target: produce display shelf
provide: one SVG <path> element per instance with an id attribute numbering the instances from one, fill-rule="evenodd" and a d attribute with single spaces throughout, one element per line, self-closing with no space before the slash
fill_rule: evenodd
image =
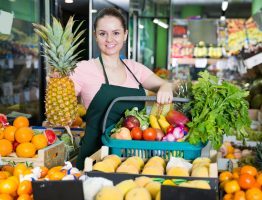
<path id="1" fill-rule="evenodd" d="M 38 150 L 38 153 L 36 157 L 34 158 L 28 158 L 16 157 L 18 156 L 14 153 L 12 153 L 7 157 L 1 157 L 0 163 L 3 165 L 11 162 L 12 163 L 26 163 L 31 164 L 34 166 L 32 167 L 41 166 L 45 166 L 48 168 L 49 168 L 60 165 L 64 165 L 65 151 L 65 147 L 63 142 L 62 141 L 58 141 L 53 144 L 48 146 L 45 148 Z"/>

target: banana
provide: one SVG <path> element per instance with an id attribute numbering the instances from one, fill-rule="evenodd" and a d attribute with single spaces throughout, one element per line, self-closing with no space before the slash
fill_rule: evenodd
<path id="1" fill-rule="evenodd" d="M 160 127 L 156 116 L 151 114 L 149 116 L 149 121 L 152 128 L 156 128 L 161 129 L 161 127 Z"/>
<path id="2" fill-rule="evenodd" d="M 170 124 L 169 123 L 163 115 L 160 115 L 160 119 L 159 117 L 158 122 L 162 130 L 166 133 L 166 130 L 169 125 L 170 127 Z"/>

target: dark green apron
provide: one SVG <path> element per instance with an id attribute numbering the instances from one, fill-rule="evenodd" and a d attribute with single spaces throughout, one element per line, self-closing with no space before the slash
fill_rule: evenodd
<path id="1" fill-rule="evenodd" d="M 145 92 L 141 84 L 125 63 L 121 60 L 122 62 L 133 76 L 139 84 L 139 89 L 134 88 L 130 88 L 112 85 L 110 85 L 108 79 L 103 62 L 101 56 L 99 58 L 102 66 L 105 79 L 105 83 L 101 85 L 99 90 L 94 97 L 89 106 L 87 110 L 86 119 L 86 125 L 85 134 L 81 141 L 81 146 L 76 165 L 77 168 L 81 170 L 84 168 L 84 161 L 86 157 L 91 155 L 95 152 L 101 148 L 102 144 L 101 138 L 102 134 L 102 125 L 105 113 L 110 104 L 115 98 L 123 96 L 145 96 Z M 145 106 L 144 102 L 129 102 L 122 101 L 115 103 L 111 110 L 107 120 L 107 127 L 118 122 L 126 109 L 130 109 L 134 107 L 141 109 Z"/>

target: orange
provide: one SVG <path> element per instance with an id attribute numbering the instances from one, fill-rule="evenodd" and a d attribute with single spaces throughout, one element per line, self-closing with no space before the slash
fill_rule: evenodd
<path id="1" fill-rule="evenodd" d="M 15 133 L 15 140 L 20 143 L 29 142 L 30 142 L 34 134 L 32 129 L 28 127 L 21 127 L 23 128 L 18 128 Z"/>
<path id="2" fill-rule="evenodd" d="M 255 182 L 256 182 L 255 178 L 251 175 L 246 173 L 247 174 L 241 174 L 238 180 L 238 182 L 241 188 L 244 189 L 248 189 L 254 186 Z"/>
<path id="3" fill-rule="evenodd" d="M 262 186 L 262 174 L 258 174 L 257 179 L 256 179 L 258 184 L 261 186 Z"/>
<path id="4" fill-rule="evenodd" d="M 225 148 L 227 148 L 227 154 L 233 154 L 234 152 L 234 147 L 233 147 L 230 145 L 229 145 Z"/>
<path id="5" fill-rule="evenodd" d="M 4 179 L 8 178 L 8 176 L 4 171 L 0 171 L 0 180 L 6 180 Z"/>
<path id="6" fill-rule="evenodd" d="M 27 166 L 23 163 L 19 163 L 15 165 L 17 166 L 14 167 L 14 171 L 13 175 L 19 178 L 20 174 L 24 174 L 23 173 L 27 168 Z"/>
<path id="7" fill-rule="evenodd" d="M 44 178 L 48 173 L 48 168 L 44 166 L 42 166 L 40 167 L 41 171 L 41 175 L 40 178 Z"/>
<path id="8" fill-rule="evenodd" d="M 52 180 L 62 180 L 62 178 L 67 174 L 65 173 L 60 171 L 56 171 L 58 172 L 55 172 L 50 175 L 49 174 L 49 179 Z"/>
<path id="9" fill-rule="evenodd" d="M 13 124 L 13 126 L 14 126 L 18 128 L 23 127 L 29 127 L 29 121 L 26 117 L 22 116 L 17 117 L 14 121 Z"/>
<path id="10" fill-rule="evenodd" d="M 13 200 L 13 197 L 8 194 L 0 194 L 0 200 Z"/>
<path id="11" fill-rule="evenodd" d="M 4 137 L 4 131 L 5 129 L 4 128 L 0 128 L 0 139 L 3 139 Z"/>
<path id="12" fill-rule="evenodd" d="M 54 173 L 60 171 L 61 170 L 63 166 L 56 166 L 54 167 L 53 167 L 49 170 L 47 175 L 50 176 Z"/>
<path id="13" fill-rule="evenodd" d="M 255 182 L 252 186 L 251 188 L 256 188 L 261 189 L 261 185 L 256 181 Z"/>
<path id="14" fill-rule="evenodd" d="M 252 188 L 246 191 L 246 200 L 261 200 L 262 198 L 262 191 L 260 189 L 256 188 Z"/>
<path id="15" fill-rule="evenodd" d="M 224 172 L 220 173 L 219 177 L 219 181 L 222 182 L 229 180 L 231 180 L 233 177 L 232 173 L 228 171 L 222 171 Z"/>
<path id="16" fill-rule="evenodd" d="M 36 151 L 36 150 L 35 146 L 31 143 L 27 142 L 23 143 L 22 143 L 18 145 L 16 149 L 16 153 L 18 157 L 31 158 L 35 155 Z"/>
<path id="17" fill-rule="evenodd" d="M 31 141 L 36 148 L 38 150 L 46 147 L 47 145 L 48 147 L 48 142 L 46 137 L 44 136 L 46 135 L 40 134 L 33 136 L 32 141 Z"/>
<path id="18" fill-rule="evenodd" d="M 4 165 L 1 169 L 3 171 L 7 171 L 11 173 L 9 174 L 13 174 L 14 168 L 13 166 L 9 165 Z"/>
<path id="19" fill-rule="evenodd" d="M 17 190 L 17 193 L 19 196 L 23 194 L 30 194 L 28 195 L 32 194 L 32 185 L 31 181 L 25 180 L 21 182 Z"/>
<path id="20" fill-rule="evenodd" d="M 238 167 L 234 168 L 232 172 L 235 173 L 233 172 L 238 172 L 236 173 L 240 174 L 241 168 L 242 167 Z"/>
<path id="21" fill-rule="evenodd" d="M 233 200 L 233 195 L 231 194 L 225 194 L 223 198 L 223 200 Z"/>
<path id="22" fill-rule="evenodd" d="M 33 172 L 31 167 L 28 167 L 24 172 L 23 170 L 23 175 L 26 175 L 34 173 Z"/>
<path id="23" fill-rule="evenodd" d="M 32 200 L 32 199 L 31 195 L 27 194 L 23 194 L 21 195 L 16 199 L 19 200 Z"/>
<path id="24" fill-rule="evenodd" d="M 13 142 L 15 139 L 14 134 L 15 136 L 15 130 L 16 132 L 17 128 L 13 126 L 7 126 L 9 127 L 5 128 L 4 133 L 4 138 L 10 141 L 11 142 Z"/>
<path id="25" fill-rule="evenodd" d="M 232 153 L 228 153 L 230 154 L 227 154 L 225 158 L 230 159 L 235 159 L 235 157 Z"/>
<path id="26" fill-rule="evenodd" d="M 239 173 L 235 171 L 234 173 L 233 171 L 233 179 L 237 179 L 235 180 L 239 179 Z"/>
<path id="27" fill-rule="evenodd" d="M 2 157 L 7 156 L 13 151 L 13 147 L 11 142 L 9 140 L 5 139 L 1 139 L 0 142 L 0 154 Z"/>
<path id="28" fill-rule="evenodd" d="M 13 180 L 16 184 L 18 188 L 20 182 L 18 177 L 14 176 L 12 176 L 8 177 L 9 180 Z"/>
<path id="29" fill-rule="evenodd" d="M 245 192 L 243 191 L 239 191 L 235 192 L 233 199 L 234 200 L 246 200 L 245 196 Z"/>
<path id="30" fill-rule="evenodd" d="M 229 194 L 236 192 L 240 190 L 240 187 L 237 181 L 235 180 L 230 180 L 232 181 L 227 182 L 224 187 L 224 191 L 225 189 L 226 193 L 231 193 Z"/>
<path id="31" fill-rule="evenodd" d="M 258 173 L 256 168 L 252 166 L 248 165 L 246 165 L 242 167 L 240 171 L 240 174 L 245 174 L 245 173 L 249 174 L 253 176 L 256 176 L 257 174 Z"/>
<path id="32" fill-rule="evenodd" d="M 224 181 L 220 183 L 219 187 L 222 189 L 224 189 L 226 183 L 232 180 L 226 180 L 228 181 Z"/>
<path id="33" fill-rule="evenodd" d="M 14 183 L 14 181 L 10 179 L 7 179 L 3 181 L 0 184 L 0 194 L 4 193 L 5 194 L 12 194 L 16 192 L 17 188 L 17 185 L 15 181 Z"/>

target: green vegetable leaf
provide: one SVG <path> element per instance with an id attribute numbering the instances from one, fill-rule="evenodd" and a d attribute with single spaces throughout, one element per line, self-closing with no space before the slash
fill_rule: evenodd
<path id="1" fill-rule="evenodd" d="M 248 96 L 248 92 L 243 90 L 239 87 L 227 81 L 220 81 L 218 77 L 211 75 L 206 71 L 199 73 L 200 77 L 195 85 L 192 86 L 192 90 L 193 98 L 191 102 L 187 103 L 184 107 L 187 108 L 192 107 L 190 113 L 193 120 L 186 125 L 190 128 L 187 139 L 190 143 L 195 144 L 201 141 L 204 143 L 210 140 L 214 148 L 217 149 L 221 146 L 224 133 L 225 135 L 234 135 L 238 138 L 244 139 L 247 135 L 245 128 L 250 126 L 250 120 L 248 114 L 248 104 L 244 97 Z"/>

